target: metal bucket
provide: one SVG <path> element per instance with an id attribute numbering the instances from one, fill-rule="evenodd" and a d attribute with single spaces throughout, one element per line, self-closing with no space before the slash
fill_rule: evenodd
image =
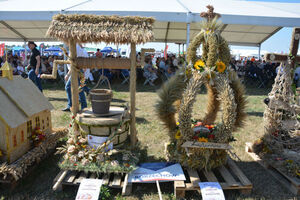
<path id="1" fill-rule="evenodd" d="M 112 97 L 113 95 L 112 90 L 104 89 L 92 89 L 90 92 L 90 97 L 92 108 L 93 113 L 98 114 L 105 114 L 109 113 L 110 105 L 111 100 L 112 102 Z"/>

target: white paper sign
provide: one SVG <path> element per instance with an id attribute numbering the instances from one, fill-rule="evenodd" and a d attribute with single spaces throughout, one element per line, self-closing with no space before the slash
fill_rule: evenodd
<path id="1" fill-rule="evenodd" d="M 101 179 L 82 179 L 81 183 L 78 190 L 76 197 L 76 200 L 98 200 L 103 180 Z"/>
<path id="2" fill-rule="evenodd" d="M 200 190 L 201 188 L 201 193 L 203 200 L 225 200 L 225 197 L 222 189 L 220 184 L 217 182 L 199 182 Z"/>
<path id="3" fill-rule="evenodd" d="M 128 178 L 129 182 L 143 182 L 152 183 L 157 180 L 160 181 L 167 181 L 182 180 L 186 180 L 185 177 L 184 173 L 180 165 L 175 163 L 142 163 L 139 168 L 130 173 Z"/>
<path id="4" fill-rule="evenodd" d="M 91 147 L 96 148 L 101 145 L 105 142 L 107 141 L 108 137 L 101 137 L 92 135 L 88 135 L 88 145 Z M 113 148 L 113 143 L 111 142 L 108 146 L 106 150 L 112 150 Z"/>

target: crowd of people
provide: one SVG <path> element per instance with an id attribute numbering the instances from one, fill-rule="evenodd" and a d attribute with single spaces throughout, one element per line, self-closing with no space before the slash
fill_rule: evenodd
<path id="1" fill-rule="evenodd" d="M 13 68 L 13 75 L 21 75 L 22 77 L 31 79 L 42 92 L 42 87 L 40 77 L 41 74 L 51 74 L 52 72 L 54 60 L 64 58 L 61 56 L 44 56 L 37 50 L 34 42 L 29 42 L 28 45 L 31 50 L 31 54 L 27 55 L 26 59 L 17 55 L 12 55 L 12 53 L 8 52 L 7 57 L 7 61 Z M 264 87 L 274 80 L 279 68 L 280 63 L 272 63 L 256 59 L 254 57 L 250 58 L 237 59 L 232 58 L 230 64 L 231 68 L 236 71 L 239 76 L 245 84 L 257 84 L 257 87 Z M 155 56 L 152 53 L 145 56 L 143 62 L 141 59 L 141 54 L 137 53 L 137 61 L 142 68 L 138 68 L 141 73 L 145 80 L 144 84 L 149 84 L 153 86 L 158 79 L 165 81 L 174 75 L 178 69 L 182 67 L 186 64 L 183 56 L 176 57 L 175 55 L 171 54 L 165 57 Z M 95 84 L 102 73 L 111 81 L 115 79 L 125 78 L 130 76 L 129 70 L 122 69 L 118 70 L 113 70 L 109 69 L 99 70 L 95 69 L 91 70 L 84 71 L 86 81 L 92 84 Z M 64 81 L 66 84 L 66 90 L 69 95 L 70 88 L 68 86 L 69 75 L 66 71 L 67 76 L 65 78 L 64 65 L 58 65 L 58 71 L 59 77 L 57 81 Z M 295 75 L 294 80 L 297 87 L 300 87 L 300 66 L 295 71 Z M 84 48 L 78 45 L 77 49 L 77 53 L 79 56 L 88 57 L 88 55 Z M 98 48 L 95 57 L 114 57 L 117 55 L 111 54 L 103 55 L 100 51 Z M 1 67 L 6 60 L 6 56 L 0 57 L 0 65 Z M 66 110 L 69 110 L 71 104 L 70 101 Z M 88 89 L 86 91 L 88 94 Z"/>

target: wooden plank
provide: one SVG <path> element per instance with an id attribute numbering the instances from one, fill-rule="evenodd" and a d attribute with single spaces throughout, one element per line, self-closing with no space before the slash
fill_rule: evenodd
<path id="1" fill-rule="evenodd" d="M 197 187 L 199 182 L 201 182 L 201 181 L 196 170 L 194 170 L 188 169 L 187 171 L 191 181 L 191 185 L 193 187 Z M 190 185 L 187 185 L 186 183 L 186 187 L 190 187 Z"/>
<path id="2" fill-rule="evenodd" d="M 239 185 L 229 171 L 223 166 L 219 167 L 217 169 L 220 173 L 226 182 L 229 186 L 235 186 L 233 187 L 239 186 Z"/>
<path id="3" fill-rule="evenodd" d="M 54 184 L 52 189 L 55 191 L 58 190 L 62 189 L 62 184 L 61 184 L 63 180 L 67 174 L 68 170 L 61 170 L 59 174 L 58 174 L 54 180 L 55 180 L 54 183 L 56 184 Z"/>
<path id="4" fill-rule="evenodd" d="M 130 57 L 131 61 L 130 74 L 130 113 L 131 117 L 130 126 L 130 138 L 131 146 L 132 150 L 135 146 L 137 141 L 136 120 L 135 112 L 136 110 L 136 45 L 135 43 L 131 43 L 131 52 Z"/>
<path id="5" fill-rule="evenodd" d="M 83 179 L 84 179 L 85 177 L 86 179 L 88 174 L 84 172 L 80 172 L 80 174 L 78 178 L 74 181 L 74 184 L 80 184 Z"/>
<path id="6" fill-rule="evenodd" d="M 97 174 L 96 173 L 92 173 L 90 176 L 91 179 L 96 179 L 97 178 Z"/>
<path id="7" fill-rule="evenodd" d="M 217 143 L 205 142 L 189 141 L 186 142 L 180 147 L 185 148 L 200 148 L 217 149 L 222 149 L 226 150 L 234 148 L 228 144 Z"/>
<path id="8" fill-rule="evenodd" d="M 216 177 L 212 171 L 207 171 L 203 170 L 203 172 L 206 177 L 209 183 L 210 182 L 219 182 Z"/>
<path id="9" fill-rule="evenodd" d="M 228 157 L 227 163 L 230 168 L 235 174 L 239 179 L 241 183 L 245 186 L 252 186 L 252 184 L 249 180 L 240 169 L 234 162 L 234 161 L 229 158 Z"/>
<path id="10" fill-rule="evenodd" d="M 103 180 L 103 185 L 108 185 L 109 181 L 110 174 L 106 174 L 108 173 L 104 174 L 102 178 Z"/>
<path id="11" fill-rule="evenodd" d="M 275 170 L 279 172 L 280 174 L 286 178 L 297 187 L 300 187 L 300 184 L 299 179 L 298 179 L 295 177 L 291 177 L 287 175 L 279 169 L 270 165 L 270 167 L 271 167 Z"/>
<path id="12" fill-rule="evenodd" d="M 77 57 L 76 59 L 77 67 L 78 65 L 80 69 L 86 68 L 93 69 L 130 69 L 131 66 L 131 62 L 129 58 L 107 58 L 89 57 L 90 58 L 82 57 Z"/>
<path id="13" fill-rule="evenodd" d="M 110 184 L 111 187 L 120 188 L 121 186 L 121 175 L 119 174 L 114 174 L 114 179 L 113 180 Z"/>
<path id="14" fill-rule="evenodd" d="M 174 181 L 174 194 L 176 199 L 180 199 L 185 197 L 185 185 L 184 181 Z"/>
<path id="15" fill-rule="evenodd" d="M 177 188 L 185 188 L 185 182 L 183 181 L 174 181 L 174 186 Z"/>
<path id="16" fill-rule="evenodd" d="M 79 99 L 78 80 L 78 68 L 77 70 L 75 61 L 77 57 L 76 44 L 77 43 L 73 40 L 70 40 L 69 43 L 69 49 L 70 51 L 69 55 L 71 62 L 71 85 L 72 103 L 72 108 L 71 108 L 73 116 L 76 116 L 79 110 Z M 76 132 L 78 129 L 76 128 L 78 128 L 75 124 L 74 128 Z"/>
<path id="17" fill-rule="evenodd" d="M 74 181 L 77 174 L 77 172 L 75 171 L 69 171 L 69 172 L 65 178 L 63 182 L 69 184 L 73 184 L 73 180 Z"/>
<path id="18" fill-rule="evenodd" d="M 54 179 L 53 182 L 53 183 L 57 182 L 57 181 L 61 176 L 64 172 L 66 170 L 61 170 Z"/>
<path id="19" fill-rule="evenodd" d="M 128 180 L 128 176 L 129 176 L 127 173 L 124 179 L 124 182 L 122 190 L 122 195 L 130 195 L 132 191 L 132 183 L 129 183 Z"/>

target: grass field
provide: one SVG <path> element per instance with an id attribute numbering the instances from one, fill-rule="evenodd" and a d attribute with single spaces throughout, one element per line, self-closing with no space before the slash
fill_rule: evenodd
<path id="1" fill-rule="evenodd" d="M 263 134 L 263 117 L 264 107 L 263 100 L 269 92 L 271 88 L 256 89 L 249 87 L 247 91 L 248 104 L 247 109 L 248 116 L 244 128 L 234 133 L 237 141 L 233 143 L 235 153 L 239 156 L 242 161 L 237 163 L 253 184 L 253 193 L 248 196 L 241 196 L 237 193 L 233 192 L 225 192 L 226 199 L 298 199 L 294 196 L 274 179 L 259 165 L 251 160 L 244 151 L 244 144 L 248 141 L 252 142 Z M 140 82 L 137 86 L 136 105 L 137 124 L 138 138 L 141 146 L 147 149 L 147 157 L 142 159 L 151 161 L 164 160 L 164 143 L 168 141 L 167 129 L 165 130 L 155 113 L 155 104 L 158 98 L 156 92 L 160 86 L 150 87 L 152 86 L 143 86 Z M 14 191 L 10 191 L 4 188 L 0 188 L 0 198 L 9 199 L 73 199 L 77 191 L 53 192 L 51 189 L 53 179 L 59 171 L 57 163 L 61 157 L 57 155 L 52 155 L 41 163 L 31 175 L 22 180 Z M 52 112 L 52 117 L 53 127 L 67 127 L 70 121 L 70 113 L 65 113 L 59 110 L 65 107 L 67 103 L 66 94 L 62 85 L 57 85 L 47 85 L 44 94 L 54 106 L 56 108 Z M 121 191 L 111 191 L 111 195 L 116 199 L 127 199 L 131 200 L 146 199 L 158 199 L 157 191 L 155 186 L 141 185 L 133 188 L 134 195 L 126 198 L 122 197 L 118 194 Z M 119 99 L 118 102 L 125 102 L 129 100 L 129 85 L 113 84 L 112 87 L 114 91 L 114 98 Z M 194 116 L 201 116 L 205 112 L 206 94 L 202 93 L 197 96 L 197 101 L 194 105 Z M 161 188 L 164 195 L 164 199 L 174 199 L 172 187 L 173 188 L 172 184 L 162 184 Z M 191 192 L 187 194 L 188 199 L 201 199 L 201 195 L 195 192 Z"/>

